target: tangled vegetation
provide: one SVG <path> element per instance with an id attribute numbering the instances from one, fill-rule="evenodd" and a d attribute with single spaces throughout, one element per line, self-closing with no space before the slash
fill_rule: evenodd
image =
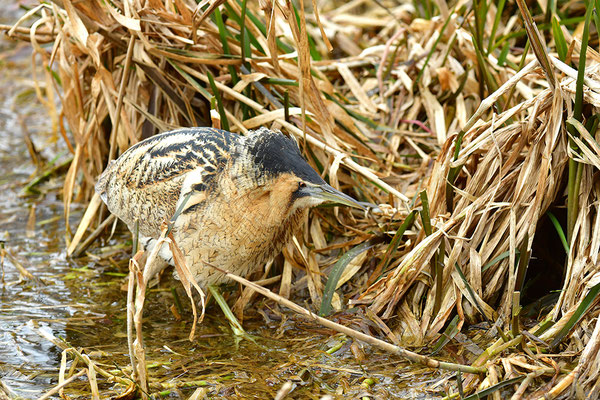
<path id="1" fill-rule="evenodd" d="M 476 393 L 500 399 L 499 388 L 512 387 L 513 398 L 599 397 L 600 305 L 600 216 L 598 112 L 600 105 L 600 58 L 598 54 L 598 2 L 455 1 L 447 3 L 427 0 L 411 2 L 357 0 L 346 2 L 239 1 L 85 1 L 65 0 L 39 4 L 7 32 L 10 37 L 31 41 L 36 52 L 37 80 L 46 80 L 45 93 L 39 92 L 73 157 L 63 189 L 66 222 L 72 201 L 89 202 L 85 217 L 69 239 L 69 254 L 80 255 L 114 222 L 93 193 L 94 181 L 108 162 L 136 142 L 155 133 L 183 126 L 214 126 L 242 134 L 263 125 L 296 137 L 310 163 L 332 185 L 373 206 L 368 211 L 316 208 L 305 224 L 304 235 L 286 248 L 281 268 L 271 273 L 270 289 L 284 298 L 303 297 L 320 315 L 358 309 L 369 322 L 369 334 L 402 347 L 440 349 L 468 327 L 483 322 L 488 334 L 479 344 L 486 350 L 465 357 L 467 363 L 482 373 L 461 375 L 453 382 L 455 397 Z M 234 307 L 240 312 L 251 299 L 249 288 Z M 60 108 L 53 103 L 54 90 L 60 98 Z"/>

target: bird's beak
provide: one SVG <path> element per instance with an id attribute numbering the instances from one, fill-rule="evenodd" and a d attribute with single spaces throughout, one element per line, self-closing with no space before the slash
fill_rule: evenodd
<path id="1" fill-rule="evenodd" d="M 356 208 L 365 209 L 358 201 L 351 197 L 335 189 L 327 184 L 325 183 L 321 185 L 308 185 L 302 189 L 302 195 L 312 197 L 323 201 L 324 202 L 332 202 L 341 204 Z"/>

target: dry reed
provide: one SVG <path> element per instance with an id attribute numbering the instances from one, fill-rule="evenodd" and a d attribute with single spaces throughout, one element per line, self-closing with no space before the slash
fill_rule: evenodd
<path id="1" fill-rule="evenodd" d="M 544 46 L 534 47 L 535 54 L 517 52 L 525 43 L 521 17 L 505 15 L 492 4 L 471 9 L 462 1 L 449 10 L 445 2 L 405 4 L 364 1 L 322 3 L 319 15 L 301 1 L 297 9 L 291 1 L 260 1 L 260 8 L 242 1 L 193 2 L 188 0 L 111 2 L 62 0 L 40 5 L 8 31 L 9 36 L 31 41 L 46 76 L 59 94 L 62 106 L 57 126 L 74 156 L 64 184 L 65 222 L 72 201 L 91 201 L 86 214 L 69 244 L 69 253 L 80 254 L 100 232 L 90 232 L 109 217 L 92 194 L 95 179 L 109 160 L 146 136 L 180 126 L 213 125 L 241 133 L 261 125 L 297 136 L 310 163 L 334 186 L 374 205 L 370 212 L 318 209 L 308 219 L 304 235 L 288 247 L 278 290 L 285 298 L 305 288 L 316 309 L 324 295 L 324 277 L 329 275 L 341 253 L 370 240 L 373 245 L 345 264 L 333 303 L 345 310 L 348 304 L 364 307 L 376 320 L 381 336 L 416 348 L 434 343 L 454 325 L 454 334 L 472 322 L 494 321 L 502 336 L 472 364 L 488 368 L 487 378 L 470 376 L 462 389 L 470 393 L 520 376 L 524 379 L 512 398 L 520 398 L 526 392 L 555 397 L 573 390 L 598 392 L 600 321 L 596 296 L 600 273 L 600 191 L 597 183 L 600 153 L 595 127 L 572 118 L 578 92 L 578 71 L 562 61 L 561 41 L 556 37 L 549 46 L 560 53 L 545 54 Z M 520 299 L 526 265 L 543 216 L 551 206 L 565 203 L 566 168 L 571 159 L 579 165 L 578 205 L 573 221 L 562 291 L 551 312 L 541 315 L 537 327 L 526 329 L 520 325 Z M 583 100 L 590 116 L 600 108 L 599 54 L 588 48 Z M 566 369 L 567 361 L 546 356 L 567 333 L 571 334 L 558 349 L 582 352 L 574 369 Z M 581 31 L 559 27 L 572 59 L 581 53 Z M 561 333 L 577 311 L 581 314 L 576 327 Z M 427 6 L 435 7 L 441 15 L 432 17 Z"/>

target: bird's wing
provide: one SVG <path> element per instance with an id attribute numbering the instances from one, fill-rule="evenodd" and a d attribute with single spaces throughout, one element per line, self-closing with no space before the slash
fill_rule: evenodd
<path id="1" fill-rule="evenodd" d="M 115 161 L 111 163 L 99 178 L 96 189 L 111 211 L 124 221 L 132 230 L 138 220 L 141 234 L 153 237 L 159 233 L 162 222 L 171 218 L 183 194 L 194 191 L 194 195 L 206 192 L 215 176 L 229 158 L 232 148 L 242 139 L 238 135 L 210 128 L 188 128 L 156 135 L 133 146 L 125 152 Z M 199 197 L 191 198 L 192 202 L 186 202 L 186 208 L 198 203 Z"/>

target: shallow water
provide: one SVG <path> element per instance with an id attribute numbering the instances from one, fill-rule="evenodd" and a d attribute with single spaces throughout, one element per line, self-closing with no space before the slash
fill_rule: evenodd
<path id="1" fill-rule="evenodd" d="M 35 321 L 38 326 L 61 336 L 65 336 L 65 324 L 59 321 L 76 313 L 82 306 L 72 304 L 70 292 L 60 277 L 66 269 L 71 268 L 64 255 L 64 226 L 60 219 L 54 218 L 61 215 L 62 204 L 53 192 L 42 198 L 28 198 L 22 196 L 22 189 L 36 171 L 27 150 L 23 136 L 25 129 L 31 134 L 40 153 L 45 156 L 56 154 L 56 146 L 52 144 L 46 111 L 36 100 L 29 71 L 31 49 L 26 45 L 13 43 L 1 38 L 0 43 L 0 237 L 7 252 L 41 282 L 22 282 L 12 260 L 5 259 L 3 265 L 3 282 L 0 292 L 0 375 L 5 390 L 9 395 L 33 398 L 38 396 L 52 384 L 60 358 L 54 345 L 43 339 L 37 334 L 31 321 Z M 2 0 L 0 6 L 3 10 L 0 23 L 9 23 L 22 13 L 15 2 Z"/>
<path id="2" fill-rule="evenodd" d="M 104 368 L 120 375 L 128 366 L 126 336 L 124 276 L 127 271 L 127 234 L 123 232 L 107 243 L 96 243 L 85 258 L 70 261 L 65 254 L 65 227 L 60 196 L 63 175 L 52 178 L 38 187 L 41 194 L 24 196 L 23 188 L 37 173 L 25 144 L 24 133 L 28 132 L 39 152 L 48 161 L 58 156 L 61 161 L 69 156 L 53 132 L 45 110 L 36 99 L 31 78 L 30 49 L 26 44 L 9 42 L 0 38 L 0 238 L 7 252 L 17 260 L 5 258 L 3 262 L 3 282 L 0 289 L 0 396 L 2 389 L 12 398 L 36 398 L 57 384 L 62 351 L 41 335 L 40 330 L 66 340 L 72 346 L 80 348 Z M 259 300 L 243 324 L 257 340 L 237 342 L 217 309 L 211 308 L 197 333 L 198 340 L 191 344 L 188 339 L 191 317 L 185 296 L 175 280 L 168 280 L 148 293 L 144 331 L 153 393 L 161 392 L 170 398 L 187 398 L 196 387 L 205 387 L 209 395 L 231 398 L 272 398 L 284 382 L 291 381 L 295 387 L 288 398 L 318 398 L 326 393 L 346 397 L 369 396 L 373 398 L 434 398 L 422 389 L 440 377 L 439 373 L 416 369 L 375 350 L 364 346 L 365 360 L 360 362 L 353 354 L 349 341 L 330 355 L 326 351 L 343 339 L 301 318 L 271 310 L 273 305 Z M 0 0 L 0 23 L 13 23 L 22 12 L 11 0 Z M 89 397 L 88 380 L 82 379 L 66 389 L 72 398 Z M 174 301 L 171 286 L 176 287 L 186 311 L 179 322 L 170 310 Z M 100 380 L 103 397 L 123 391 L 121 387 Z M 81 206 L 73 205 L 71 225 L 75 227 L 82 211 Z M 15 266 L 19 262 L 35 279 L 23 280 Z M 362 384 L 367 377 L 377 382 L 370 387 Z"/>

